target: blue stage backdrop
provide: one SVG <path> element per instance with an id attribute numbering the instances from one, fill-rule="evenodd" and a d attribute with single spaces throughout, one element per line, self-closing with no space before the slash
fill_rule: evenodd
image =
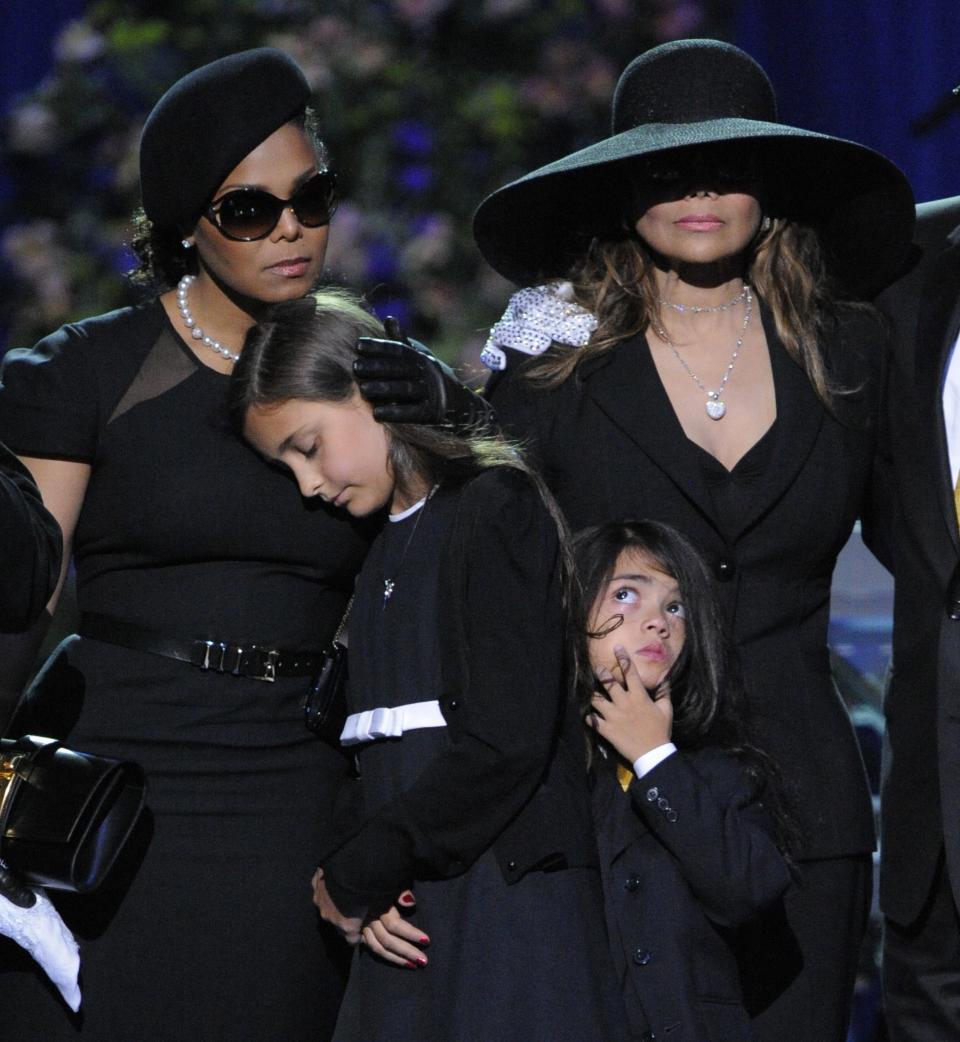
<path id="1" fill-rule="evenodd" d="M 791 3 L 771 3 L 767 0 L 741 0 L 735 5 L 734 41 L 755 57 L 769 72 L 780 102 L 780 116 L 788 122 L 855 140 L 884 152 L 907 173 L 919 201 L 960 194 L 960 106 L 950 90 L 960 82 L 960 53 L 956 41 L 958 8 L 955 0 L 842 0 L 797 0 Z"/>

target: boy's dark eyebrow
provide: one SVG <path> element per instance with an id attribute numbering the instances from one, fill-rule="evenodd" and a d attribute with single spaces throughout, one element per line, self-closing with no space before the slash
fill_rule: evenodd
<path id="1" fill-rule="evenodd" d="M 611 583 L 618 581 L 630 580 L 640 583 L 651 583 L 652 579 L 649 575 L 641 574 L 622 574 L 613 576 L 607 581 Z M 670 589 L 671 594 L 673 591 L 679 592 L 679 585 L 675 583 Z"/>

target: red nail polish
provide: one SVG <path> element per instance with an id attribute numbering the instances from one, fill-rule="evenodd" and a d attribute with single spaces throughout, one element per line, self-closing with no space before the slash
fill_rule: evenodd
<path id="1" fill-rule="evenodd" d="M 430 944 L 430 939 L 426 936 L 422 936 L 419 940 L 419 944 L 426 946 Z"/>
<path id="2" fill-rule="evenodd" d="M 418 963 L 407 959 L 406 964 L 408 968 L 414 969 L 418 969 Z"/>

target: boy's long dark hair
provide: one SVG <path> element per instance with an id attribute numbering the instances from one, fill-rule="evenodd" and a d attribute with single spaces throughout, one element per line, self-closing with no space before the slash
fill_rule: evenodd
<path id="1" fill-rule="evenodd" d="M 715 747 L 726 751 L 740 759 L 757 785 L 758 794 L 774 821 L 778 843 L 785 854 L 795 856 L 801 843 L 798 826 L 789 810 L 776 764 L 753 742 L 748 704 L 735 652 L 729 639 L 711 575 L 701 555 L 685 537 L 671 526 L 652 520 L 627 520 L 590 527 L 577 533 L 573 544 L 580 589 L 576 615 L 578 686 L 582 713 L 587 714 L 597 684 L 590 666 L 589 643 L 594 634 L 590 629 L 593 606 L 613 572 L 620 553 L 631 550 L 646 554 L 658 568 L 676 580 L 686 615 L 686 636 L 684 646 L 669 676 L 673 716 L 672 741 L 681 751 Z"/>

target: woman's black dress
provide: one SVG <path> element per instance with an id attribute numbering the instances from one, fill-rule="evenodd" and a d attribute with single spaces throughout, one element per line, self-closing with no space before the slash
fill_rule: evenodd
<path id="1" fill-rule="evenodd" d="M 81 944 L 82 1011 L 74 1018 L 19 948 L 0 939 L 0 1021 L 4 1037 L 29 1042 L 81 1037 L 111 1042 L 202 1040 L 313 1042 L 330 1037 L 343 977 L 328 953 L 339 949 L 318 930 L 309 884 L 342 768 L 340 755 L 314 738 L 304 727 L 299 703 L 310 678 L 289 676 L 272 683 L 199 669 L 186 663 L 86 638 L 72 638 L 49 665 L 41 692 L 53 699 L 38 715 L 79 749 L 140 761 L 148 776 L 147 807 L 126 860 L 98 894 L 56 901 Z M 8 355 L 0 399 L 0 430 L 19 454 L 74 459 L 93 466 L 74 544 L 79 607 L 177 637 L 253 642 L 288 649 L 321 648 L 338 623 L 369 541 L 350 521 L 302 499 L 291 479 L 269 468 L 227 429 L 222 415 L 228 378 L 200 363 L 177 336 L 159 304 L 110 314 L 62 329 L 29 352 Z"/>
<path id="2" fill-rule="evenodd" d="M 360 774 L 358 820 L 367 823 L 359 839 L 322 862 L 328 875 L 352 896 L 394 882 L 393 898 L 410 882 L 418 902 L 412 921 L 430 937 L 427 966 L 413 971 L 386 964 L 361 946 L 357 951 L 335 1036 L 336 1042 L 370 1042 L 376 1038 L 417 1042 L 606 1042 L 620 1037 L 619 1003 L 606 945 L 595 850 L 578 857 L 569 839 L 581 820 L 589 837 L 588 800 L 581 733 L 556 681 L 564 654 L 562 626 L 557 625 L 556 538 L 553 524 L 529 480 L 516 474 L 488 471 L 458 492 L 442 489 L 415 513 L 387 526 L 375 543 L 358 580 L 350 630 L 351 712 L 439 700 L 448 719 L 467 714 L 465 728 L 429 727 L 357 745 Z M 554 820 L 535 816 L 554 858 L 508 882 L 514 859 L 499 862 L 494 843 L 505 824 L 516 818 L 539 781 L 540 790 L 552 785 Z M 460 639 L 469 645 L 469 681 L 447 698 L 452 645 Z M 477 769 L 466 789 L 456 769 L 469 760 Z M 442 592 L 450 568 L 463 573 L 452 585 L 454 601 Z M 384 599 L 384 579 L 395 582 L 389 601 Z M 561 727 L 570 742 L 550 740 Z M 480 735 L 485 751 L 472 747 Z"/>

